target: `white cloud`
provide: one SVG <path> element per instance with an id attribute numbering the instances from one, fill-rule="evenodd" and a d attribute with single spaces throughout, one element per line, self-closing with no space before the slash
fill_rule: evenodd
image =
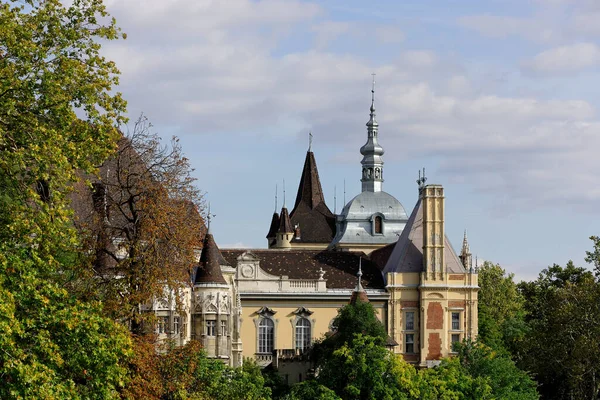
<path id="1" fill-rule="evenodd" d="M 527 73 L 534 74 L 560 74 L 577 72 L 600 64 L 600 48 L 593 43 L 578 43 L 570 45 L 562 46 L 554 48 L 541 52 L 531 59 L 522 63 L 522 70 Z"/>
<path id="2" fill-rule="evenodd" d="M 376 63 L 366 55 L 338 54 L 327 50 L 326 43 L 337 35 L 356 34 L 355 26 L 323 20 L 323 10 L 312 4 L 298 1 L 264 0 L 259 2 L 244 0 L 194 2 L 154 0 L 141 3 L 114 0 L 108 8 L 130 35 L 127 41 L 108 45 L 106 53 L 123 71 L 121 88 L 129 102 L 132 115 L 142 110 L 158 125 L 179 127 L 190 134 L 201 135 L 227 131 L 231 139 L 239 131 L 252 131 L 259 135 L 295 135 L 298 127 L 310 127 L 316 132 L 326 132 L 322 140 L 335 143 L 354 155 L 364 138 L 360 134 L 367 119 L 371 72 L 377 72 L 377 109 L 389 161 L 434 154 L 441 164 L 440 173 L 470 181 L 481 192 L 488 192 L 502 201 L 503 196 L 511 196 L 516 204 L 527 208 L 570 203 L 592 208 L 600 199 L 600 189 L 595 189 L 596 171 L 600 170 L 600 160 L 595 153 L 600 146 L 600 130 L 594 106 L 583 100 L 550 100 L 531 95 L 502 94 L 472 89 L 479 85 L 458 61 L 429 50 L 415 49 L 398 53 L 392 62 Z M 528 68 L 565 68 L 564 58 L 580 66 L 596 62 L 597 55 L 584 57 L 586 46 L 573 53 L 568 48 L 556 62 L 553 51 L 541 53 L 532 60 Z M 292 33 L 297 40 L 308 43 L 316 31 L 325 37 L 317 48 L 291 50 L 280 48 L 283 39 Z M 505 30 L 515 32 L 526 28 L 520 21 L 508 21 Z M 391 149 L 410 149 L 400 153 Z M 357 132 L 356 138 L 347 132 Z"/>

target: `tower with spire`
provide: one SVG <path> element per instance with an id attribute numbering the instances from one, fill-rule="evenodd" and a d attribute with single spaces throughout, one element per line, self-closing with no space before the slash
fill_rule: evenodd
<path id="1" fill-rule="evenodd" d="M 368 135 L 366 144 L 361 147 L 360 151 L 363 156 L 362 163 L 362 176 L 361 180 L 362 186 L 362 192 L 368 191 L 371 192 L 381 192 L 383 187 L 383 161 L 382 157 L 384 153 L 382 146 L 378 142 L 378 123 L 376 119 L 375 106 L 375 74 L 373 74 L 373 79 L 372 84 L 371 95 L 370 118 L 366 125 Z"/>
<path id="2" fill-rule="evenodd" d="M 359 149 L 363 157 L 361 163 L 361 193 L 348 202 L 336 219 L 336 235 L 329 248 L 348 250 L 357 250 L 364 251 L 368 254 L 372 251 L 394 242 L 398 239 L 408 219 L 407 213 L 401 203 L 391 195 L 383 191 L 383 159 L 384 149 L 379 143 L 379 125 L 376 118 L 375 105 L 375 75 L 374 73 L 371 88 L 371 99 L 369 119 L 367 123 L 367 142 Z"/>

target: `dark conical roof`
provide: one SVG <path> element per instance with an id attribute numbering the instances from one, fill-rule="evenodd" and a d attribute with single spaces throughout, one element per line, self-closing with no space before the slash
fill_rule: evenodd
<path id="1" fill-rule="evenodd" d="M 203 283 L 208 283 L 227 284 L 223 276 L 220 265 L 222 260 L 224 260 L 217 246 L 211 233 L 206 233 L 204 240 L 198 268 L 195 275 L 194 284 Z"/>
<path id="2" fill-rule="evenodd" d="M 306 156 L 298 191 L 294 208 L 295 210 L 302 201 L 312 209 L 313 209 L 319 204 L 325 202 L 314 155 L 312 151 L 308 151 Z"/>
<path id="3" fill-rule="evenodd" d="M 271 238 L 275 237 L 280 225 L 280 218 L 278 213 L 274 211 L 272 218 L 268 234 L 267 234 L 266 238 Z"/>
<path id="4" fill-rule="evenodd" d="M 293 233 L 294 231 L 292 227 L 292 226 L 287 208 L 283 207 L 280 214 L 280 219 L 278 233 Z"/>
<path id="5" fill-rule="evenodd" d="M 326 205 L 314 155 L 312 151 L 308 151 L 306 157 L 298 189 L 295 205 L 290 215 L 292 227 L 298 225 L 302 231 L 301 239 L 295 238 L 294 242 L 319 243 L 330 243 L 335 235 L 335 216 Z"/>

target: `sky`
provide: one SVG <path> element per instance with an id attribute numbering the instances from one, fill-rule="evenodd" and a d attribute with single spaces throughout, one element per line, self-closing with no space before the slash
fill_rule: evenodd
<path id="1" fill-rule="evenodd" d="M 278 208 L 282 208 L 284 179 L 287 207 L 292 209 L 311 131 L 314 151 L 328 207 L 338 211 L 360 191 L 360 147 L 366 142 L 372 73 L 376 74 L 375 98 L 380 142 L 384 148 L 384 190 L 399 199 L 409 215 L 417 200 L 417 170 L 426 167 L 427 183 L 443 184 L 446 196 L 446 233 L 457 250 L 466 228 L 473 255 L 499 264 L 520 279 L 534 279 L 543 268 L 571 260 L 584 267 L 585 250 L 591 250 L 590 235 L 600 235 L 600 156 L 600 93 L 600 3 L 596 0 L 322 0 L 105 0 L 108 10 L 126 34 L 128 39 L 106 43 L 102 52 L 122 70 L 119 89 L 127 100 L 131 122 L 143 112 L 165 140 L 176 134 L 215 216 L 210 227 L 220 247 L 264 248 L 278 186 Z"/>

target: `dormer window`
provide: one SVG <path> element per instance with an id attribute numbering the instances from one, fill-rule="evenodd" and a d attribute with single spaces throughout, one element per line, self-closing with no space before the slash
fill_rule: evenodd
<path id="1" fill-rule="evenodd" d="M 382 219 L 382 217 L 380 216 L 376 216 L 374 220 L 374 233 L 377 234 L 383 234 Z"/>
<path id="2" fill-rule="evenodd" d="M 371 216 L 371 233 L 373 236 L 378 235 L 383 235 L 384 233 L 384 217 L 380 213 L 376 213 Z"/>

